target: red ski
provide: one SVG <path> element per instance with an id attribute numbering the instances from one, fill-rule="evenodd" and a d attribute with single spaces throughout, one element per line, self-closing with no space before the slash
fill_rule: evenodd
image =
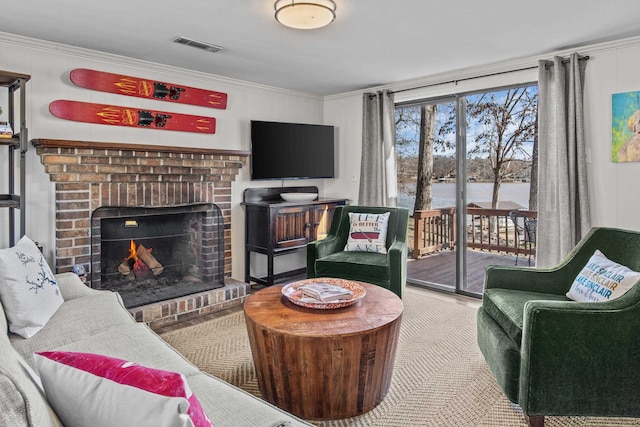
<path id="1" fill-rule="evenodd" d="M 151 99 L 155 99 L 178 103 L 194 105 L 226 110 L 227 102 L 227 94 L 225 93 L 161 82 L 141 78 L 86 69 L 73 69 L 70 74 L 71 81 L 78 86 L 89 89 L 105 92 Z"/>
<path id="2" fill-rule="evenodd" d="M 57 100 L 50 103 L 49 110 L 55 116 L 63 119 L 91 123 L 168 130 L 181 131 L 211 134 L 215 133 L 216 118 L 173 113 L 110 105 L 90 103 L 66 100 Z"/>

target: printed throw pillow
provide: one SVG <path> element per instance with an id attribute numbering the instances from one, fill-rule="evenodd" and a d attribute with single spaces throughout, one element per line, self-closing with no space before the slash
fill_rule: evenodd
<path id="1" fill-rule="evenodd" d="M 53 351 L 35 353 L 34 358 L 45 392 L 46 397 L 64 425 L 70 427 L 152 426 L 157 427 L 212 427 L 198 400 L 188 387 L 186 380 L 181 374 L 147 367 L 123 360 L 106 356 L 87 353 Z"/>
<path id="2" fill-rule="evenodd" d="M 389 212 L 382 214 L 360 213 L 349 213 L 350 225 L 349 235 L 344 251 L 352 251 L 375 252 L 385 254 L 387 253 L 386 244 L 387 227 L 390 214 Z"/>
<path id="3" fill-rule="evenodd" d="M 9 330 L 26 338 L 33 336 L 44 327 L 63 302 L 63 299 L 54 276 L 43 255 L 32 240 L 24 236 L 13 247 L 0 250 L 0 296 L 9 324 Z"/>
<path id="4" fill-rule="evenodd" d="M 605 302 L 619 297 L 628 291 L 640 278 L 640 272 L 633 271 L 626 267 L 608 259 L 601 251 L 597 250 L 577 276 L 566 296 L 574 301 L 587 302 Z"/>

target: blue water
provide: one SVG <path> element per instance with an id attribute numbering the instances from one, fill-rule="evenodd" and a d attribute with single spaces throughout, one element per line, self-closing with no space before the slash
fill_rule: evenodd
<path id="1" fill-rule="evenodd" d="M 530 183 L 502 183 L 499 194 L 499 201 L 511 201 L 520 204 L 523 208 L 528 209 Z M 432 186 L 433 198 L 432 207 L 436 208 L 455 207 L 455 183 L 434 183 Z M 490 202 L 492 197 L 493 183 L 467 183 L 467 203 L 476 202 Z M 405 207 L 411 211 L 413 211 L 415 200 L 415 193 L 409 194 L 400 192 L 398 196 L 398 206 Z"/>

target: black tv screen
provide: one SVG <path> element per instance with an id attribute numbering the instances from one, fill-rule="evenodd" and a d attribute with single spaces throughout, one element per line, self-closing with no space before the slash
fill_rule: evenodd
<path id="1" fill-rule="evenodd" d="M 281 179 L 328 178 L 334 178 L 334 126 L 274 122 L 260 121 L 253 120 L 251 124 L 251 180 Z"/>

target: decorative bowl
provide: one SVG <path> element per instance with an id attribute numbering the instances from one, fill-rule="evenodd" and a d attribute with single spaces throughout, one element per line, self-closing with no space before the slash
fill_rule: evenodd
<path id="1" fill-rule="evenodd" d="M 342 279 L 332 278 L 314 278 L 299 281 L 288 284 L 283 287 L 281 292 L 288 300 L 295 304 L 306 308 L 319 309 L 334 309 L 346 307 L 356 303 L 365 296 L 366 292 L 363 286 L 356 282 Z M 299 287 L 311 283 L 326 283 L 348 289 L 353 292 L 353 297 L 348 300 L 342 300 L 335 302 L 326 302 L 316 301 L 311 298 L 304 297 Z"/>
<path id="2" fill-rule="evenodd" d="M 303 202 L 315 200 L 318 196 L 318 193 L 281 193 L 280 195 L 285 201 L 292 202 Z"/>

